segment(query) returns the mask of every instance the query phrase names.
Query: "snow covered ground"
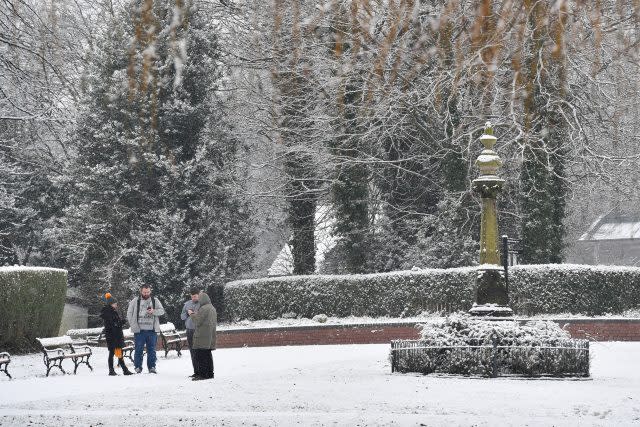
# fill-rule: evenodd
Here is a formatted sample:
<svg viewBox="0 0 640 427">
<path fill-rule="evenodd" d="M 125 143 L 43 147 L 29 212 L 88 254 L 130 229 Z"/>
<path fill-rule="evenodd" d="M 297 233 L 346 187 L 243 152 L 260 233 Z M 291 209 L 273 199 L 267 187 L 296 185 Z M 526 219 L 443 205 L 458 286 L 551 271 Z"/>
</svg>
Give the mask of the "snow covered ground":
<svg viewBox="0 0 640 427">
<path fill-rule="evenodd" d="M 158 375 L 144 374 L 127 377 L 107 377 L 105 349 L 98 349 L 92 358 L 94 373 L 81 365 L 77 376 L 55 372 L 47 379 L 40 355 L 17 356 L 9 368 L 15 379 L 0 378 L 0 425 L 147 426 L 176 425 L 203 426 L 270 425 L 277 426 L 300 425 L 370 425 L 487 426 L 491 425 L 568 426 L 582 425 L 623 426 L 640 425 L 640 343 L 592 342 L 592 380 L 452 378 L 390 373 L 387 345 L 306 346 L 224 349 L 214 352 L 216 378 L 211 381 L 192 382 L 186 377 L 191 373 L 188 355 L 181 357 L 158 358 Z"/>
</svg>

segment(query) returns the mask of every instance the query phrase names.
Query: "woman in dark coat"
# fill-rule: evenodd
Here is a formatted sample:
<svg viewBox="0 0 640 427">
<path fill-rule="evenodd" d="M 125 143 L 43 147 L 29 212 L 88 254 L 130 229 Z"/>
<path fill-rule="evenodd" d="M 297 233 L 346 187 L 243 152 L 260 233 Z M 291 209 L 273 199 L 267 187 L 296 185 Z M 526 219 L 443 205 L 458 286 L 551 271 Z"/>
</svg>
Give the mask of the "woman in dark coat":
<svg viewBox="0 0 640 427">
<path fill-rule="evenodd" d="M 124 375 L 132 375 L 125 364 L 122 352 L 122 349 L 125 345 L 123 333 L 122 329 L 123 323 L 117 311 L 117 301 L 110 293 L 106 293 L 105 298 L 106 304 L 102 309 L 100 316 L 104 322 L 104 329 L 103 333 L 106 339 L 109 354 L 108 358 L 109 374 L 111 376 L 117 375 L 114 369 L 113 362 L 114 354 L 118 359 L 118 364 L 122 369 Z"/>
</svg>

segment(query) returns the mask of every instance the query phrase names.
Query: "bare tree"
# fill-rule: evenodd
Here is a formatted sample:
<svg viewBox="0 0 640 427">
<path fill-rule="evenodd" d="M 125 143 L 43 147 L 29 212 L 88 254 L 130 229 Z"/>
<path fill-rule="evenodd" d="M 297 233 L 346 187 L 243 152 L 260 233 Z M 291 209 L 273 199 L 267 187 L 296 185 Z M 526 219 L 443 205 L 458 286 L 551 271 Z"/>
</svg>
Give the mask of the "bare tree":
<svg viewBox="0 0 640 427">
<path fill-rule="evenodd" d="M 468 199 L 469 180 L 473 177 L 473 162 L 479 150 L 476 139 L 487 117 L 497 124 L 500 152 L 507 166 L 504 171 L 511 184 L 501 205 L 506 228 L 516 234 L 532 215 L 532 206 L 525 203 L 536 193 L 549 208 L 536 215 L 552 217 L 555 238 L 562 236 L 566 224 L 564 203 L 573 189 L 575 195 L 584 183 L 582 177 L 589 174 L 592 187 L 619 186 L 622 193 L 629 187 L 613 165 L 632 165 L 636 157 L 628 143 L 613 156 L 602 153 L 604 129 L 613 129 L 637 139 L 628 122 L 633 121 L 634 101 L 620 99 L 622 86 L 637 94 L 637 87 L 620 78 L 620 70 L 636 71 L 638 6 L 630 1 L 585 2 L 581 1 L 392 1 L 332 1 L 322 4 L 303 2 L 295 14 L 288 3 L 276 2 L 272 17 L 253 2 L 235 2 L 236 9 L 244 11 L 245 22 L 229 21 L 244 28 L 247 39 L 237 38 L 238 65 L 269 70 L 296 52 L 296 65 L 304 64 L 304 80 L 319 85 L 306 88 L 306 105 L 296 107 L 316 114 L 305 120 L 304 137 L 286 147 L 287 151 L 310 147 L 330 173 L 322 186 L 328 196 L 352 170 L 361 170 L 353 180 L 368 191 L 358 194 L 349 189 L 343 199 L 362 200 L 369 208 L 366 222 L 347 216 L 345 224 L 376 234 L 376 216 L 391 218 L 394 234 L 403 228 L 408 234 L 420 227 L 420 220 L 450 214 L 437 208 L 443 198 Z M 286 50 L 269 48 L 275 41 L 261 35 L 274 27 L 290 29 L 302 38 Z M 253 100 L 265 111 L 277 110 L 294 92 L 280 92 L 279 96 Z M 459 227 L 471 232 L 475 206 L 467 203 Z M 548 245 L 547 262 L 562 259 L 561 238 Z M 281 121 L 264 121 L 264 134 L 274 135 L 286 129 Z M 333 198 L 333 205 L 340 216 L 341 200 Z M 336 232 L 344 238 L 354 231 L 346 228 Z M 529 167 L 543 174 L 521 173 Z M 257 39 L 262 49 L 249 49 Z M 344 147 L 344 141 L 359 142 Z M 270 84 L 259 78 L 258 85 Z"/>
</svg>

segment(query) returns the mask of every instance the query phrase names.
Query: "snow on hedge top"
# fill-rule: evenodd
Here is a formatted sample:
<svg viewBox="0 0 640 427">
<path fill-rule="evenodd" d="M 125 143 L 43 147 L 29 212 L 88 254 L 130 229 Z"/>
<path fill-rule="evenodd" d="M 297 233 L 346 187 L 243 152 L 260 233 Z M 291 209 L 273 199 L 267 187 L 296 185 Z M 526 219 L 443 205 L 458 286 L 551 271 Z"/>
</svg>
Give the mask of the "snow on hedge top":
<svg viewBox="0 0 640 427">
<path fill-rule="evenodd" d="M 7 273 L 20 272 L 61 272 L 66 274 L 67 270 L 55 268 L 47 267 L 25 266 L 20 266 L 14 265 L 16 266 L 8 266 L 0 267 L 0 274 L 7 272 Z"/>
<path fill-rule="evenodd" d="M 296 275 L 251 279 L 245 279 L 228 282 L 226 286 L 232 288 L 253 285 L 260 283 L 287 282 L 296 282 L 302 279 L 322 281 L 348 280 L 355 281 L 388 277 L 411 276 L 436 275 L 466 274 L 481 269 L 501 269 L 504 267 L 491 264 L 485 264 L 477 266 L 460 267 L 447 269 L 415 268 L 411 270 L 406 270 L 382 273 L 342 275 L 312 275 L 304 276 Z M 585 271 L 618 272 L 631 272 L 640 273 L 640 267 L 573 264 L 533 264 L 529 265 L 518 265 L 510 267 L 510 270 L 528 271 L 537 272 L 541 270 L 556 271 Z"/>
<path fill-rule="evenodd" d="M 416 269 L 381 273 L 341 275 L 311 275 L 303 276 L 299 275 L 283 276 L 253 279 L 236 280 L 226 284 L 227 287 L 240 287 L 259 283 L 278 282 L 295 282 L 303 278 L 322 281 L 327 280 L 363 280 L 386 277 L 405 276 L 431 275 L 456 273 L 467 274 L 476 270 L 478 266 L 471 266 L 469 267 L 462 267 L 446 269 Z"/>
<path fill-rule="evenodd" d="M 626 266 L 602 265 L 572 264 L 529 264 L 525 265 L 518 265 L 508 268 L 515 270 L 523 270 L 538 271 L 542 270 L 565 271 L 584 271 L 586 270 L 591 271 L 614 272 L 631 272 L 640 273 L 640 267 Z"/>
</svg>

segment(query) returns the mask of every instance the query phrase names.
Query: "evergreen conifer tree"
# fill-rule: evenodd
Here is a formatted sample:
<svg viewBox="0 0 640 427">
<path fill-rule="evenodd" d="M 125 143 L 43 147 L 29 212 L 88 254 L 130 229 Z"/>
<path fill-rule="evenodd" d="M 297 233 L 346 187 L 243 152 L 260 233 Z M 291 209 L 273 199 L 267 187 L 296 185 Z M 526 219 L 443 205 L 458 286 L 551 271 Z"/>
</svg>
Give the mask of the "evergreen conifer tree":
<svg viewBox="0 0 640 427">
<path fill-rule="evenodd" d="M 99 294 L 108 289 L 124 300 L 142 283 L 148 283 L 165 303 L 169 320 L 179 320 L 180 302 L 190 287 L 207 288 L 233 277 L 248 266 L 251 241 L 246 207 L 232 192 L 235 144 L 215 96 L 216 85 L 221 75 L 218 66 L 218 47 L 212 20 L 190 2 L 154 1 L 133 1 L 119 17 L 103 39 L 91 73 L 87 77 L 87 92 L 80 116 L 77 134 L 77 156 L 71 167 L 71 174 L 61 183 L 73 196 L 63 221 L 57 229 L 72 269 L 71 282 L 80 287 L 88 301 L 96 301 Z"/>
<path fill-rule="evenodd" d="M 551 2 L 539 2 L 531 6 L 530 25 L 532 29 L 531 46 L 527 79 L 527 97 L 524 104 L 525 110 L 525 128 L 528 134 L 524 152 L 520 180 L 521 235 L 523 252 L 523 262 L 528 263 L 561 263 L 563 258 L 563 240 L 566 234 L 564 222 L 568 187 L 564 163 L 567 157 L 568 125 L 562 110 L 568 95 L 565 90 L 566 80 L 566 61 L 562 46 L 552 45 L 554 29 L 546 19 L 552 6 Z"/>
</svg>

